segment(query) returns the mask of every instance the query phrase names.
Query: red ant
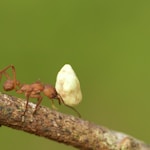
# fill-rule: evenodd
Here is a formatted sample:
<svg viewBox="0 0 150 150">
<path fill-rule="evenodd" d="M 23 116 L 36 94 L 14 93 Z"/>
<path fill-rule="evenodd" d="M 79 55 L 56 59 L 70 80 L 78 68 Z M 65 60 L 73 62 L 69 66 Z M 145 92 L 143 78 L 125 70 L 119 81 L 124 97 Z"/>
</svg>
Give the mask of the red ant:
<svg viewBox="0 0 150 150">
<path fill-rule="evenodd" d="M 70 106 L 64 103 L 63 99 L 61 98 L 60 93 L 59 95 L 54 87 L 48 84 L 44 84 L 39 81 L 36 82 L 31 84 L 22 84 L 22 86 L 18 80 L 16 80 L 16 71 L 14 66 L 12 65 L 10 65 L 8 66 L 2 70 L 0 70 L 0 78 L 1 80 L 3 74 L 7 79 L 3 85 L 4 90 L 7 91 L 15 90 L 18 93 L 24 93 L 27 100 L 24 113 L 23 112 L 23 116 L 24 116 L 27 110 L 29 101 L 29 98 L 37 98 L 37 102 L 38 101 L 35 108 L 34 113 L 34 115 L 43 98 L 41 95 L 41 92 L 50 99 L 52 100 L 52 106 L 54 104 L 53 99 L 57 99 L 60 105 L 62 103 L 66 106 L 72 109 L 77 113 L 79 117 L 81 117 L 80 113 L 73 107 Z M 10 68 L 12 69 L 13 78 L 10 77 L 6 71 Z"/>
</svg>

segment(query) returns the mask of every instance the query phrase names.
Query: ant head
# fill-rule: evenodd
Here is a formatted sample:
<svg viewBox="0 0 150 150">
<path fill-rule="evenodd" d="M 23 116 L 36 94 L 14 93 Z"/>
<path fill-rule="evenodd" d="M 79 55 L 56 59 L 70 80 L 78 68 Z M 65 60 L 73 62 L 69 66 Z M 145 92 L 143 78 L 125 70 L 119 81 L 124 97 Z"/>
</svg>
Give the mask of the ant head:
<svg viewBox="0 0 150 150">
<path fill-rule="evenodd" d="M 3 87 L 5 91 L 10 91 L 14 89 L 15 88 L 14 85 L 14 81 L 12 80 L 8 80 L 4 83 Z"/>
</svg>

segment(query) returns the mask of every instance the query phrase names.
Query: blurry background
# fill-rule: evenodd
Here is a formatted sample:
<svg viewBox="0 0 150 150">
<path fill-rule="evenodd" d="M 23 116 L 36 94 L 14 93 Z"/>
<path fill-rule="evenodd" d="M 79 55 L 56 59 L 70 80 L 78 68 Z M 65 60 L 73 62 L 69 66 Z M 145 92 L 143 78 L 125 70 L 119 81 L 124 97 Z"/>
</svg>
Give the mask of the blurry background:
<svg viewBox="0 0 150 150">
<path fill-rule="evenodd" d="M 6 0 L 0 0 L 0 69 L 10 64 L 15 64 L 17 72 L 17 78 L 23 83 L 32 83 L 39 79 L 45 83 L 55 84 L 56 75 L 60 68 L 66 63 L 71 64 L 78 76 L 80 81 L 83 94 L 83 100 L 81 104 L 76 107 L 81 114 L 83 118 L 97 124 L 105 126 L 118 131 L 124 132 L 144 141 L 150 144 L 150 121 L 149 117 L 150 111 L 150 25 L 150 1 L 111 1 L 93 0 L 95 1 L 79 0 L 58 0 L 54 1 L 44 0 L 43 1 L 37 0 Z M 39 137 L 9 128 L 3 126 L 0 129 L 0 138 L 1 148 L 8 150 L 11 148 L 18 150 L 34 149 L 39 150 L 44 149 L 73 150 L 74 148 Z M 59 111 L 70 114 L 77 115 L 63 105 L 59 107 Z M 51 107 L 50 99 L 44 98 L 42 105 Z M 23 95 L 19 95 L 14 92 L 7 93 L 23 97 Z M 30 101 L 37 102 L 34 99 Z"/>
</svg>

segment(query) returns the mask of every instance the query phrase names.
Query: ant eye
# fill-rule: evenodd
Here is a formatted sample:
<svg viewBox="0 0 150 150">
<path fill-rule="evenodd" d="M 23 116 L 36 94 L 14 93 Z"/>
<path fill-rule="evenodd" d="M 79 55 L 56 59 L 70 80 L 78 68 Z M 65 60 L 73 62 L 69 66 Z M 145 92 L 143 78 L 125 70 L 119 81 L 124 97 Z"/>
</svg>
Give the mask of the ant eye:
<svg viewBox="0 0 150 150">
<path fill-rule="evenodd" d="M 80 103 L 82 99 L 82 93 L 80 87 L 80 83 L 74 71 L 71 66 L 72 65 L 66 64 L 65 64 L 58 73 L 57 75 L 55 87 L 57 92 L 58 92 L 64 101 L 64 103 L 70 106 L 72 106 L 76 105 Z"/>
</svg>

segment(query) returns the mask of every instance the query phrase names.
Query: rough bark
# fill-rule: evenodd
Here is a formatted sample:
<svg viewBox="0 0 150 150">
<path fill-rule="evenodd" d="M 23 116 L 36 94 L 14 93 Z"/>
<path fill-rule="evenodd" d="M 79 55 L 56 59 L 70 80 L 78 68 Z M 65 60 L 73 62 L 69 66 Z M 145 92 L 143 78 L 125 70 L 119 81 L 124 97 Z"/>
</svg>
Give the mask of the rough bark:
<svg viewBox="0 0 150 150">
<path fill-rule="evenodd" d="M 60 112 L 41 106 L 39 108 L 37 112 L 33 115 L 35 104 L 29 103 L 28 111 L 26 113 L 24 117 L 22 115 L 25 109 L 25 105 L 26 101 L 22 99 L 0 93 L 0 124 L 15 129 L 20 130 L 50 139 L 59 142 L 76 147 L 76 148 L 86 150 L 150 150 L 150 146 L 147 145 L 143 142 L 123 133 L 117 132 L 101 126 L 95 125 L 95 124 L 77 117 L 60 113 Z"/>
</svg>

